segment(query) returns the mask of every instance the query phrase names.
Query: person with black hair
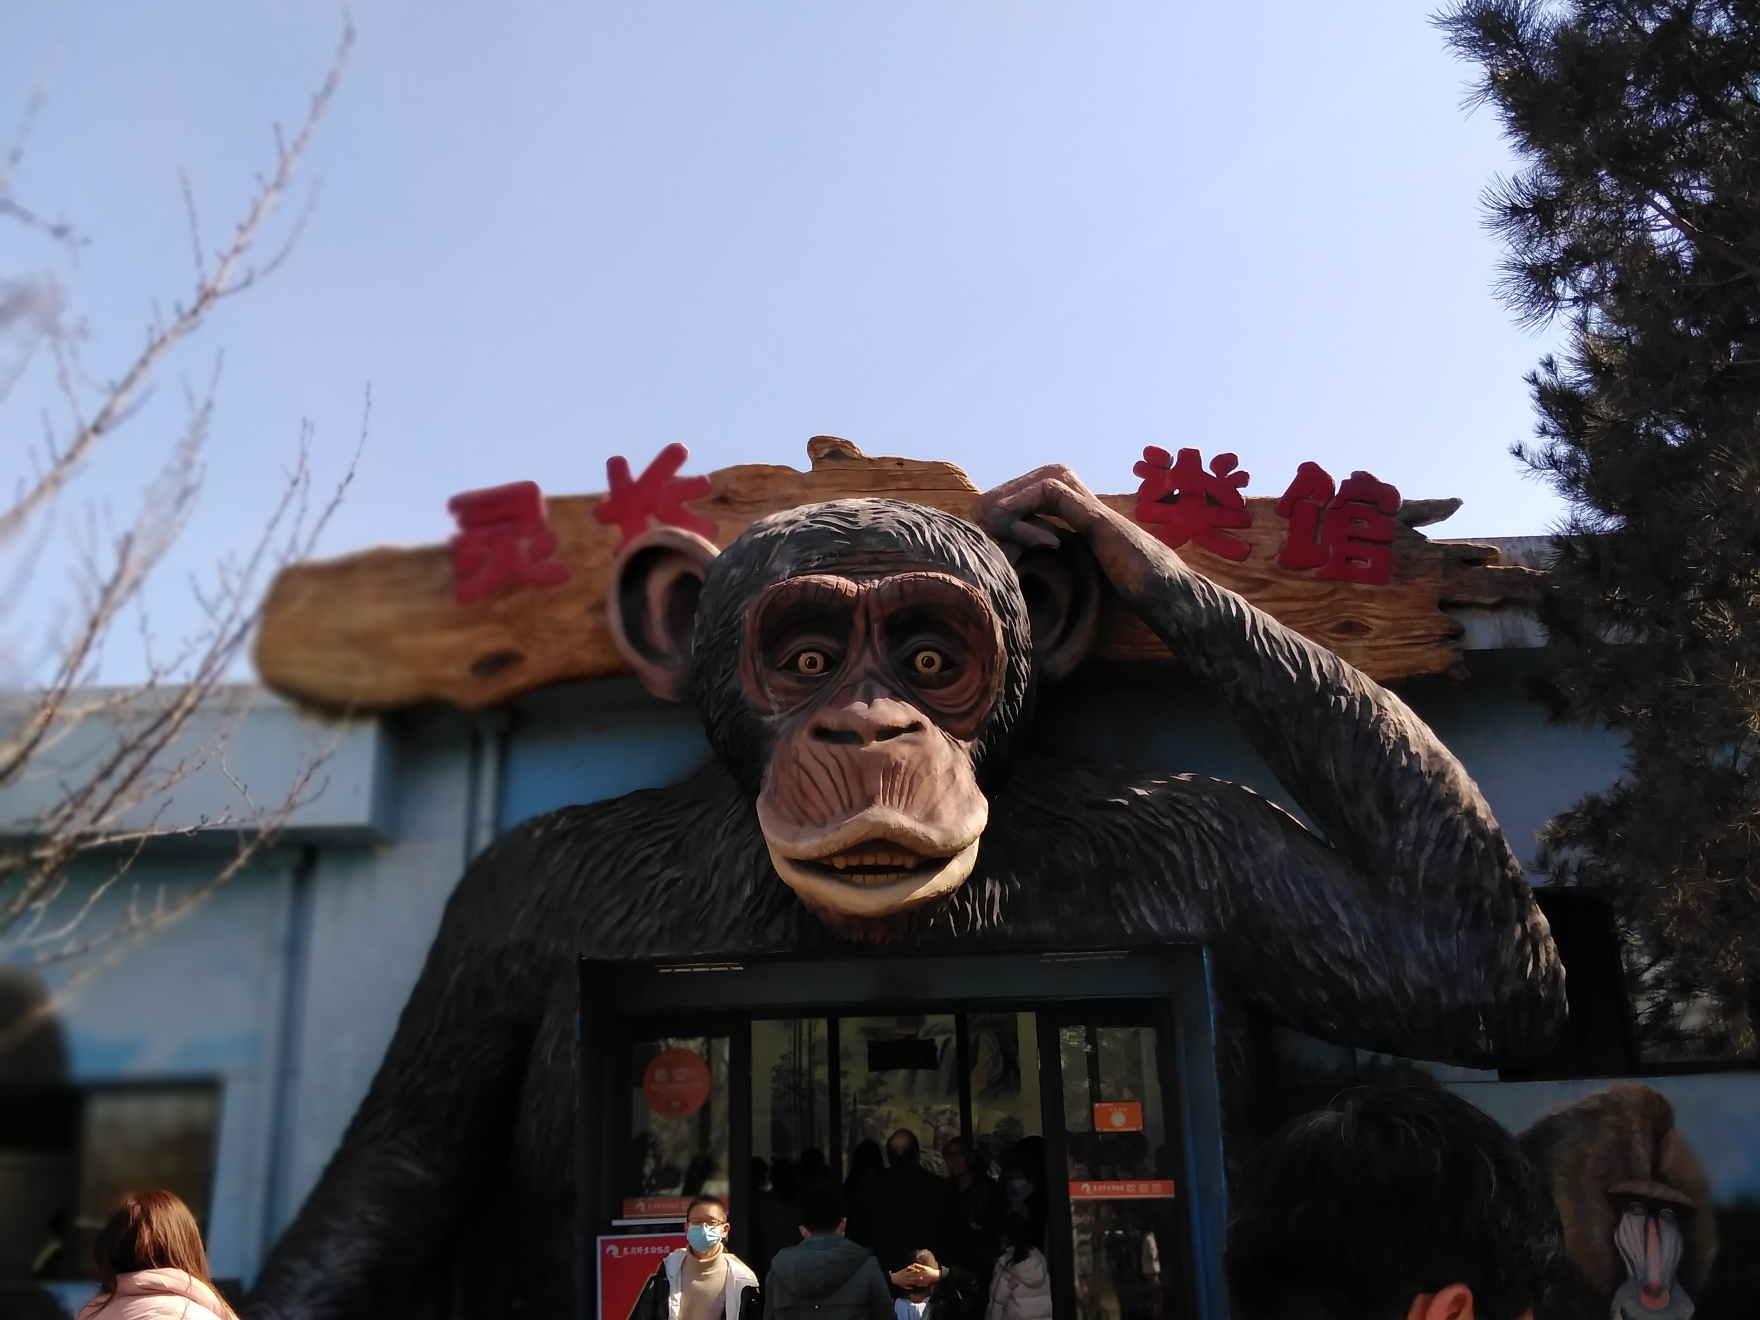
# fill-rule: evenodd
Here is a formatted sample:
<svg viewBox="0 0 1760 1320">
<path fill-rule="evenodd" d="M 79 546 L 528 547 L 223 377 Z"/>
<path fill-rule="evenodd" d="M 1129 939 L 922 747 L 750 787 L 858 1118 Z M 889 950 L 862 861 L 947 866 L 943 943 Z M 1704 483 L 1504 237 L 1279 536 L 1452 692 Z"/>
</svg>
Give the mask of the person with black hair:
<svg viewBox="0 0 1760 1320">
<path fill-rule="evenodd" d="M 1008 1208 L 1007 1197 L 992 1177 L 970 1139 L 956 1134 L 945 1142 L 941 1151 L 949 1173 L 945 1188 L 947 1218 L 942 1233 L 948 1263 L 964 1268 L 980 1278 L 988 1278 L 1001 1251 L 1001 1239 Z"/>
<path fill-rule="evenodd" d="M 901 1270 L 913 1262 L 916 1250 L 925 1248 L 945 1254 L 944 1236 L 948 1182 L 921 1165 L 919 1140 L 912 1131 L 900 1128 L 889 1137 L 886 1146 L 887 1168 L 867 1179 L 859 1192 L 853 1236 L 872 1249 L 887 1272 Z"/>
<path fill-rule="evenodd" d="M 1565 1276 L 1559 1221 L 1543 1180 L 1509 1133 L 1472 1104 L 1436 1087 L 1387 1087 L 1355 1091 L 1293 1122 L 1252 1153 L 1237 1180 L 1225 1262 L 1235 1320 L 1529 1320 L 1551 1287 Z"/>
<path fill-rule="evenodd" d="M 753 1200 L 759 1250 L 754 1253 L 754 1263 L 766 1277 L 770 1264 L 777 1253 L 799 1241 L 798 1226 L 800 1219 L 797 1201 L 799 1182 L 795 1164 L 788 1156 L 778 1155 L 769 1168 L 769 1187 L 754 1193 Z"/>
<path fill-rule="evenodd" d="M 1053 1309 L 1048 1262 L 1035 1244 L 1036 1239 L 1026 1216 L 1012 1212 L 1007 1219 L 1003 1235 L 1004 1250 L 997 1261 L 991 1282 L 985 1320 L 1052 1320 Z"/>
<path fill-rule="evenodd" d="M 669 1253 L 652 1275 L 629 1313 L 629 1320 L 757 1320 L 761 1310 L 757 1275 L 726 1247 L 730 1226 L 725 1198 L 700 1192 L 691 1199 L 686 1212 L 686 1246 Z"/>
<path fill-rule="evenodd" d="M 816 1147 L 807 1147 L 801 1150 L 797 1162 L 797 1174 L 800 1186 L 804 1187 L 819 1183 L 834 1183 L 835 1180 L 830 1170 L 824 1153 Z"/>
<path fill-rule="evenodd" d="M 931 1251 L 919 1248 L 913 1255 L 912 1262 L 890 1276 L 890 1281 L 903 1295 L 894 1302 L 894 1320 L 965 1320 L 981 1307 L 984 1297 L 982 1285 L 972 1272 L 961 1267 L 941 1264 Z"/>
<path fill-rule="evenodd" d="M 777 1252 L 763 1289 L 764 1320 L 893 1320 L 893 1302 L 888 1283 L 870 1250 L 846 1238 L 847 1209 L 840 1189 L 828 1181 L 803 1187 L 798 1195 L 800 1243 Z"/>
<path fill-rule="evenodd" d="M 883 1170 L 884 1160 L 879 1143 L 871 1139 L 863 1139 L 852 1148 L 849 1164 L 849 1171 L 843 1182 L 843 1188 L 847 1201 L 852 1205 L 857 1203 L 862 1188 L 867 1180 Z"/>
</svg>

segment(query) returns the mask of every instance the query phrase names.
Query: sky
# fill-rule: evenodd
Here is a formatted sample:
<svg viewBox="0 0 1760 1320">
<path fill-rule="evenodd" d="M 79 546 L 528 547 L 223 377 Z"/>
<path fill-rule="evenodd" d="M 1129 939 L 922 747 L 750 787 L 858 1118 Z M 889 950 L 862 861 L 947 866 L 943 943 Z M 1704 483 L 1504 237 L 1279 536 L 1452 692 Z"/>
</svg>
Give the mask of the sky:
<svg viewBox="0 0 1760 1320">
<path fill-rule="evenodd" d="M 201 503 L 151 595 L 157 629 L 193 624 L 188 580 L 254 540 L 309 422 L 316 476 L 333 483 L 349 466 L 370 388 L 372 421 L 355 480 L 319 552 L 444 540 L 452 493 L 526 478 L 557 494 L 604 490 L 606 458 L 626 454 L 638 471 L 664 444 L 683 441 L 694 473 L 745 461 L 804 465 L 809 435 L 842 434 L 870 453 L 952 460 L 985 487 L 1044 463 L 1067 462 L 1096 491 L 1128 492 L 1144 445 L 1238 453 L 1256 495 L 1278 495 L 1305 459 L 1340 475 L 1365 468 L 1412 498 L 1460 496 L 1465 507 L 1434 536 L 1542 533 L 1562 509 L 1506 452 L 1533 429 L 1524 376 L 1552 341 L 1517 325 L 1493 295 L 1499 246 L 1482 225 L 1481 193 L 1514 165 L 1491 112 L 1464 108 L 1467 79 L 1418 3 L 925 2 L 573 3 L 355 0 L 356 54 L 276 234 L 315 202 L 286 264 L 211 317 L 68 495 L 57 537 L 96 509 L 124 516 L 163 462 L 183 417 L 182 391 L 223 364 Z M 48 95 L 14 185 L 18 200 L 79 229 L 77 252 L 0 224 L 0 278 L 52 273 L 66 285 L 94 377 L 116 372 L 136 348 L 151 311 L 186 293 L 193 264 L 182 177 L 214 249 L 324 76 L 345 21 L 341 8 L 304 0 L 9 0 L 0 19 L 0 134 L 41 86 Z M 16 475 L 51 400 L 41 360 L 0 414 L 0 478 Z M 44 553 L 28 626 L 53 627 L 63 558 Z M 120 646 L 106 675 L 125 678 L 134 660 Z"/>
</svg>

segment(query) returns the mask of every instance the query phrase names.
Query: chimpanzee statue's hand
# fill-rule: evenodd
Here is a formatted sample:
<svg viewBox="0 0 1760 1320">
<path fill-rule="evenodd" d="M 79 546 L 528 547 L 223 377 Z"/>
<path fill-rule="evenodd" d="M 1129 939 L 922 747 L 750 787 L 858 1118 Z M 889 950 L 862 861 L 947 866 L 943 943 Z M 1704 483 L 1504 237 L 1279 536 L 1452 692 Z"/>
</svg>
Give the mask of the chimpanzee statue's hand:
<svg viewBox="0 0 1760 1320">
<path fill-rule="evenodd" d="M 1127 600 L 1137 599 L 1155 581 L 1177 573 L 1184 567 L 1179 555 L 1131 521 L 1107 506 L 1066 465 L 1046 465 L 985 492 L 977 503 L 977 520 L 1014 561 L 1028 548 L 1058 548 L 1057 534 L 1042 520 L 1045 515 L 1056 518 L 1087 541 L 1110 584 Z"/>
</svg>

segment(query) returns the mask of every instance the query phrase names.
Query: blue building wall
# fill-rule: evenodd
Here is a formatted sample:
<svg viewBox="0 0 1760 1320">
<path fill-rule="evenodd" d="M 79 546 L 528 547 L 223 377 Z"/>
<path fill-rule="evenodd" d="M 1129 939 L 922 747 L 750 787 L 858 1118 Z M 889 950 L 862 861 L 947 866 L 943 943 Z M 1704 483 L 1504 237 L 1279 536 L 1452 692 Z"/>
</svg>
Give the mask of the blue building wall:
<svg viewBox="0 0 1760 1320">
<path fill-rule="evenodd" d="M 503 832 L 528 818 L 565 806 L 609 799 L 632 791 L 675 783 L 710 758 L 711 752 L 694 709 L 672 706 L 649 696 L 633 679 L 589 683 L 571 683 L 529 695 L 513 705 L 503 753 L 497 823 Z"/>
<path fill-rule="evenodd" d="M 431 708 L 376 725 L 338 726 L 299 718 L 273 702 L 238 725 L 233 740 L 254 747 L 253 797 L 274 803 L 276 775 L 286 779 L 314 746 L 330 753 L 314 774 L 312 798 L 279 846 L 182 917 L 121 954 L 50 964 L 41 976 L 59 999 L 57 1021 L 68 1045 L 70 1082 L 81 1085 L 178 1080 L 218 1082 L 222 1099 L 208 1234 L 213 1275 L 249 1280 L 323 1168 L 372 1078 L 439 924 L 443 907 L 466 864 L 474 773 L 472 724 L 458 713 Z M 211 879 L 229 857 L 229 832 L 197 833 L 162 843 L 81 924 L 86 933 L 116 928 L 131 898 L 150 903 L 162 884 L 170 896 Z M 234 785 L 218 775 L 178 785 L 179 798 L 159 805 L 167 828 L 217 815 L 212 793 Z M 84 867 L 72 898 L 108 876 L 113 861 L 101 858 Z"/>
<path fill-rule="evenodd" d="M 63 963 L 45 968 L 45 979 L 57 991 L 72 986 L 73 998 L 59 1015 L 68 1050 L 69 1081 L 79 1084 L 214 1079 L 222 1089 L 209 1233 L 212 1257 L 223 1273 L 253 1259 L 266 1231 L 265 1214 L 276 1097 L 277 1036 L 295 857 L 279 854 L 248 870 L 174 924 L 154 932 L 146 944 L 88 978 L 76 980 L 91 964 Z M 162 883 L 174 893 L 224 859 L 211 854 L 204 865 L 187 857 L 150 858 L 136 864 L 143 891 L 151 895 Z M 119 920 L 126 896 L 120 893 L 90 914 L 87 930 L 109 929 Z"/>
</svg>

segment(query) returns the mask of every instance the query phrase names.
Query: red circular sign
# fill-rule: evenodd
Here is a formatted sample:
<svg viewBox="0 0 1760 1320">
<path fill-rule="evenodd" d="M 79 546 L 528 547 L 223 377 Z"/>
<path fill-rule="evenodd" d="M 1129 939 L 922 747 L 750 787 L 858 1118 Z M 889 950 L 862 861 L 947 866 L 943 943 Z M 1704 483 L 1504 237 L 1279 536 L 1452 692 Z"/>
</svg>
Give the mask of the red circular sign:
<svg viewBox="0 0 1760 1320">
<path fill-rule="evenodd" d="M 689 1116 L 700 1110 L 709 1096 L 711 1084 L 710 1070 L 702 1057 L 693 1051 L 679 1048 L 663 1050 L 651 1060 L 643 1075 L 642 1090 L 645 1101 L 654 1113 L 673 1118 Z"/>
</svg>

